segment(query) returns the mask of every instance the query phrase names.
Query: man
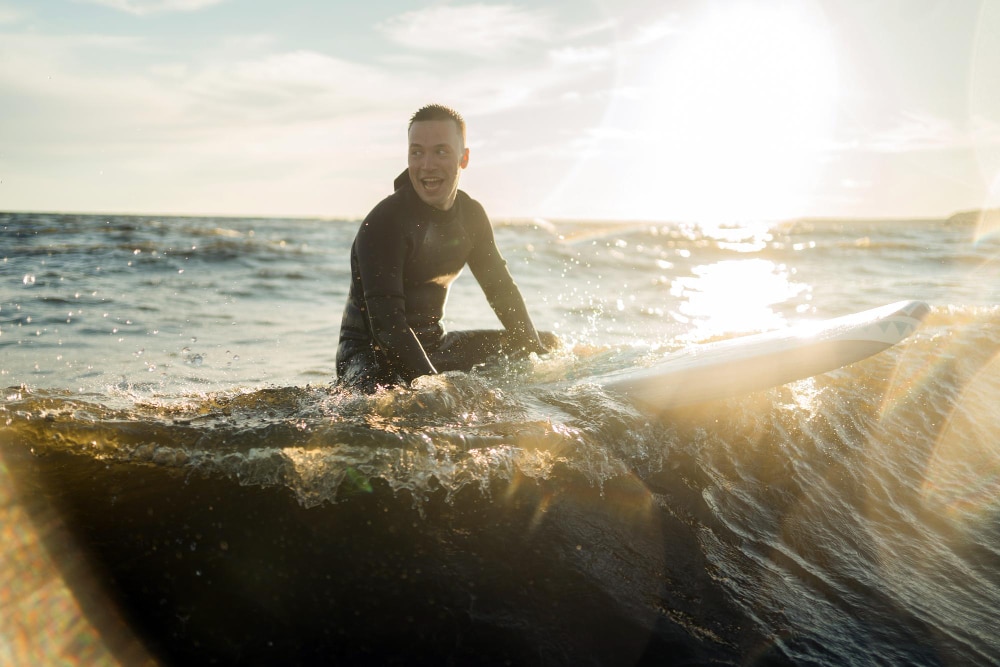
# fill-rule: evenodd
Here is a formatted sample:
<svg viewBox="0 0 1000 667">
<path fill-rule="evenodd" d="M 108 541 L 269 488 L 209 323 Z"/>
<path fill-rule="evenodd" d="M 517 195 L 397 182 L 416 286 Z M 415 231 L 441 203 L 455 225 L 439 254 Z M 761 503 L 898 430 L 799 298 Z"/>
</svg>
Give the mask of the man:
<svg viewBox="0 0 1000 667">
<path fill-rule="evenodd" d="M 458 188 L 460 172 L 468 166 L 469 150 L 465 144 L 465 122 L 457 112 L 437 104 L 420 108 L 410 120 L 408 169 L 395 180 L 395 192 L 377 205 L 364 220 L 351 247 L 351 287 L 342 320 L 337 356 L 338 383 L 371 392 L 379 386 L 407 383 L 417 377 L 452 370 L 467 370 L 505 355 L 542 354 L 548 350 L 534 328 L 521 295 L 495 243 L 492 228 L 483 207 Z M 441 322 L 450 285 L 467 263 L 505 329 L 501 331 L 483 330 L 445 333 Z M 543 334 L 549 347 L 558 343 L 553 334 Z"/>
</svg>

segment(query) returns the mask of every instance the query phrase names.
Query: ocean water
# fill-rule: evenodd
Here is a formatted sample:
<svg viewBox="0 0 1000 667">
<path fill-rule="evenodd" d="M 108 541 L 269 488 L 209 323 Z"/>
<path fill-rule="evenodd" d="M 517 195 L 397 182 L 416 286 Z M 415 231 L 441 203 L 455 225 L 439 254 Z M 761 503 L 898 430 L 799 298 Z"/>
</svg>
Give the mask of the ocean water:
<svg viewBox="0 0 1000 667">
<path fill-rule="evenodd" d="M 348 285 L 348 250 L 358 223 L 341 221 L 0 213 L 0 615 L 0 664 L 164 665 L 419 664 L 662 665 L 683 664 L 898 665 L 1000 665 L 1000 268 L 1000 242 L 970 220 L 818 221 L 723 226 L 537 221 L 495 224 L 498 242 L 540 328 L 555 331 L 566 344 L 560 351 L 467 374 L 451 373 L 366 396 L 332 387 L 339 321 Z M 650 363 L 681 347 L 853 312 L 903 299 L 924 299 L 932 311 L 915 335 L 879 355 L 822 376 L 661 415 L 649 415 L 588 381 L 595 373 Z M 449 329 L 499 327 L 471 276 L 465 273 L 452 289 L 446 320 Z"/>
</svg>

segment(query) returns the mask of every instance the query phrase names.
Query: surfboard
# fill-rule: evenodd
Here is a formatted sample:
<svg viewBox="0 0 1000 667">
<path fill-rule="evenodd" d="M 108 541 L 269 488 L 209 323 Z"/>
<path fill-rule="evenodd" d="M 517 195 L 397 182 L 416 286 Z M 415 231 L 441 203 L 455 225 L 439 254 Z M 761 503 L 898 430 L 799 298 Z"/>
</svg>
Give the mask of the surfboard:
<svg viewBox="0 0 1000 667">
<path fill-rule="evenodd" d="M 657 412 L 765 389 L 828 372 L 874 355 L 900 342 L 915 331 L 930 309 L 925 302 L 911 300 L 898 302 L 872 309 L 831 319 L 805 323 L 784 329 L 692 346 L 670 354 L 651 366 L 613 371 L 594 380 L 607 390 L 622 395 L 640 407 Z"/>
</svg>

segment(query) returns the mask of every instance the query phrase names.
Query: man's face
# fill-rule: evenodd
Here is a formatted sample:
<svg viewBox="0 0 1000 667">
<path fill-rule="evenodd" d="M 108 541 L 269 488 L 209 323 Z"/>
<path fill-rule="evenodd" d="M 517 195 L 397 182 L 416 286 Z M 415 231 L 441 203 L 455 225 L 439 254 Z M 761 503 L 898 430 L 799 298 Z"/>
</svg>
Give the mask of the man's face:
<svg viewBox="0 0 1000 667">
<path fill-rule="evenodd" d="M 457 124 L 450 120 L 415 121 L 408 130 L 409 150 L 408 167 L 409 177 L 414 188 L 421 200 L 433 207 L 442 210 L 449 210 L 454 203 L 457 193 L 460 170 L 468 165 L 469 151 L 464 146 Z"/>
</svg>

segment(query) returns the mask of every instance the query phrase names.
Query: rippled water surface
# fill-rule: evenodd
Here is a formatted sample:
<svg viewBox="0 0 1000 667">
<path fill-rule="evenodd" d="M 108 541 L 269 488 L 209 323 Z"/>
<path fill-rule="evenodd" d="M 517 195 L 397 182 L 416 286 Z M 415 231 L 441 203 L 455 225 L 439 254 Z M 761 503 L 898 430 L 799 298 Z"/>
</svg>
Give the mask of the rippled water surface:
<svg viewBox="0 0 1000 667">
<path fill-rule="evenodd" d="M 1000 663 L 995 617 L 1000 605 L 1000 423 L 999 245 L 967 224 L 939 221 L 811 222 L 735 227 L 574 223 L 497 224 L 497 238 L 539 328 L 555 330 L 567 344 L 559 353 L 474 372 L 422 378 L 413 386 L 362 396 L 331 387 L 337 331 L 348 282 L 348 251 L 357 222 L 0 214 L 0 443 L 5 545 L 0 658 L 131 665 L 148 657 L 168 664 L 789 664 L 982 665 Z M 792 384 L 654 418 L 587 381 L 594 374 L 648 362 L 682 346 L 839 315 L 904 299 L 924 299 L 933 310 L 914 337 L 863 362 Z M 461 276 L 448 303 L 448 328 L 499 326 L 470 275 Z"/>
</svg>

